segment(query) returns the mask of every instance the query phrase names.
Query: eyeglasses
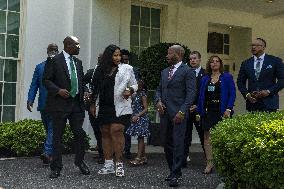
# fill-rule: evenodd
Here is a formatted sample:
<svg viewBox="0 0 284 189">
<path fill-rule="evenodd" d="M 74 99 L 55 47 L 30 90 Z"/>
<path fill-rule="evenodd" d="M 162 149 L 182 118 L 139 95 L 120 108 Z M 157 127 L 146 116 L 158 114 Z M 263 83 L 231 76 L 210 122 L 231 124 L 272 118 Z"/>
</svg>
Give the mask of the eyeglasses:
<svg viewBox="0 0 284 189">
<path fill-rule="evenodd" d="M 253 47 L 254 46 L 258 47 L 259 46 L 264 46 L 260 44 L 252 44 L 249 46 Z"/>
</svg>

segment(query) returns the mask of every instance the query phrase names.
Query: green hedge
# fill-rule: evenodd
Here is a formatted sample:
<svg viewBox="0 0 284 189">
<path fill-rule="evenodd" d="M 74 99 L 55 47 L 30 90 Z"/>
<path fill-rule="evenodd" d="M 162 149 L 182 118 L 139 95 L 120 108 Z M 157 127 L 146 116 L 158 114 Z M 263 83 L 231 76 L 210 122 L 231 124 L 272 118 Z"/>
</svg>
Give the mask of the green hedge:
<svg viewBox="0 0 284 189">
<path fill-rule="evenodd" d="M 133 66 L 138 67 L 143 78 L 146 82 L 148 90 L 149 89 L 155 90 L 159 84 L 160 76 L 161 71 L 168 66 L 167 60 L 166 59 L 168 48 L 173 45 L 178 43 L 160 43 L 149 47 L 141 53 L 141 54 L 139 58 L 137 62 L 133 61 L 132 60 Z M 185 50 L 184 61 L 188 62 L 188 59 L 190 51 L 187 46 L 181 45 L 183 46 Z"/>
<path fill-rule="evenodd" d="M 212 131 L 211 141 L 212 139 L 214 162 L 218 171 L 226 180 L 226 188 L 230 188 L 233 183 L 237 184 L 238 188 L 253 189 L 268 189 L 266 188 L 280 189 L 284 189 L 284 112 L 269 113 L 250 113 L 242 115 L 238 115 L 231 119 L 226 119 L 219 123 Z"/>
<path fill-rule="evenodd" d="M 0 124 L 0 152 L 4 152 L 9 155 L 24 156 L 28 156 L 37 155 L 42 152 L 43 144 L 45 140 L 46 135 L 44 127 L 41 121 L 28 119 L 27 119 L 16 122 L 6 122 Z M 73 146 L 73 135 L 69 125 L 67 125 L 63 136 L 63 140 L 64 152 L 68 153 L 72 152 Z M 86 140 L 86 148 L 89 149 L 89 141 L 90 139 L 87 135 Z"/>
</svg>

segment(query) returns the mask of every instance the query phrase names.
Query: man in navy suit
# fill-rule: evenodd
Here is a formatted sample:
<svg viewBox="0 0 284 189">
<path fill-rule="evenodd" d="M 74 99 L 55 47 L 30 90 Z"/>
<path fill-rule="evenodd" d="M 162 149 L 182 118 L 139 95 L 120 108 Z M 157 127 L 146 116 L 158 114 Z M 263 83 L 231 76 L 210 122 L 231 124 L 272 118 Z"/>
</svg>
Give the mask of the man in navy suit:
<svg viewBox="0 0 284 189">
<path fill-rule="evenodd" d="M 188 111 L 194 100 L 196 89 L 196 78 L 192 70 L 185 64 L 182 61 L 184 53 L 184 49 L 179 45 L 173 45 L 168 50 L 167 60 L 170 66 L 162 71 L 159 85 L 156 90 L 155 99 L 157 110 L 159 112 L 161 120 L 161 125 L 162 141 L 164 144 L 164 149 L 167 162 L 171 173 L 164 179 L 169 182 L 169 187 L 174 187 L 178 186 L 178 180 L 181 175 L 181 169 L 184 156 L 184 142 L 186 127 L 186 121 L 188 117 Z"/>
<path fill-rule="evenodd" d="M 196 129 L 203 149 L 204 149 L 204 132 L 201 126 L 199 121 L 196 121 L 196 117 L 197 103 L 199 95 L 200 80 L 205 74 L 205 69 L 201 67 L 201 56 L 200 52 L 196 51 L 192 51 L 189 56 L 189 64 L 190 66 L 194 71 L 196 78 L 196 88 L 197 86 L 196 92 L 196 96 L 193 105 L 189 108 L 190 113 L 187 122 L 187 126 L 185 136 L 184 158 L 184 160 L 182 165 L 184 168 L 187 167 L 187 161 L 190 161 L 189 156 L 189 147 L 191 146 L 192 138 L 193 125 L 194 125 Z"/>
<path fill-rule="evenodd" d="M 284 65 L 281 59 L 275 56 L 269 55 L 264 52 L 266 47 L 266 41 L 261 38 L 256 38 L 252 43 L 251 47 L 252 57 L 244 61 L 241 65 L 237 80 L 237 84 L 238 88 L 243 96 L 246 100 L 246 109 L 249 111 L 263 111 L 272 112 L 276 111 L 279 107 L 279 97 L 278 93 L 284 86 Z M 248 82 L 248 85 L 245 84 Z"/>
<path fill-rule="evenodd" d="M 39 91 L 38 104 L 37 110 L 40 111 L 42 122 L 44 126 L 46 133 L 46 139 L 44 143 L 44 151 L 41 155 L 40 157 L 42 160 L 44 164 L 48 164 L 51 160 L 53 151 L 52 142 L 52 134 L 53 132 L 52 127 L 52 123 L 51 119 L 44 110 L 47 93 L 47 89 L 43 86 L 42 79 L 43 75 L 45 66 L 48 60 L 58 54 L 58 47 L 57 45 L 52 43 L 48 45 L 47 50 L 48 59 L 44 61 L 37 65 L 33 74 L 32 82 L 31 82 L 28 94 L 27 107 L 27 108 L 31 113 L 32 111 L 33 104 L 37 93 L 37 91 Z"/>
</svg>

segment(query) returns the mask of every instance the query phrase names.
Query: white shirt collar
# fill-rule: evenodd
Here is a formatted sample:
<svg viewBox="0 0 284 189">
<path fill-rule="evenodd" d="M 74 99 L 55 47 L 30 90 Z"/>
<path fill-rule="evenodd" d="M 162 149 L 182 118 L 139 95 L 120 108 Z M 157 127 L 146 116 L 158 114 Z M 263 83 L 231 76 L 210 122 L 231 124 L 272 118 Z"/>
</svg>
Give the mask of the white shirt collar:
<svg viewBox="0 0 284 189">
<path fill-rule="evenodd" d="M 68 60 L 70 56 L 70 54 L 69 54 L 65 51 L 64 50 L 62 51 L 64 56 L 66 60 Z"/>
<path fill-rule="evenodd" d="M 199 67 L 195 69 L 196 75 L 197 77 L 201 69 L 201 66 L 199 66 Z"/>
<path fill-rule="evenodd" d="M 265 54 L 264 52 L 259 58 L 258 58 L 254 55 L 253 55 L 255 63 L 257 60 L 258 59 L 260 59 L 262 62 L 264 60 Z"/>
<path fill-rule="evenodd" d="M 175 67 L 173 68 L 177 69 L 182 63 L 182 61 L 179 62 L 173 66 Z"/>
</svg>

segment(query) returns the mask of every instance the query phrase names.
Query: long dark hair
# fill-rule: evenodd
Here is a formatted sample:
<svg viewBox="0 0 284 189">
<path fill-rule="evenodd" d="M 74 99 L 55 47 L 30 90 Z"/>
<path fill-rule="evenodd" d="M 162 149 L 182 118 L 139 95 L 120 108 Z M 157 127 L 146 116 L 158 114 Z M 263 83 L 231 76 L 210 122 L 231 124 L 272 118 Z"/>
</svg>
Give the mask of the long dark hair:
<svg viewBox="0 0 284 189">
<path fill-rule="evenodd" d="M 212 70 L 210 64 L 213 60 L 213 58 L 218 58 L 220 62 L 220 66 L 219 70 L 221 74 L 222 74 L 224 70 L 223 66 L 223 62 L 221 58 L 220 57 L 216 55 L 212 55 L 208 60 L 206 66 L 206 72 L 205 70 L 206 74 L 210 75 L 212 74 Z"/>
<path fill-rule="evenodd" d="M 107 46 L 104 51 L 101 59 L 100 65 L 100 69 L 103 73 L 103 77 L 105 77 L 105 76 L 110 74 L 113 66 L 113 62 L 112 58 L 115 51 L 115 50 L 119 49 L 119 50 L 121 49 L 117 46 L 112 44 L 108 46 Z"/>
</svg>

